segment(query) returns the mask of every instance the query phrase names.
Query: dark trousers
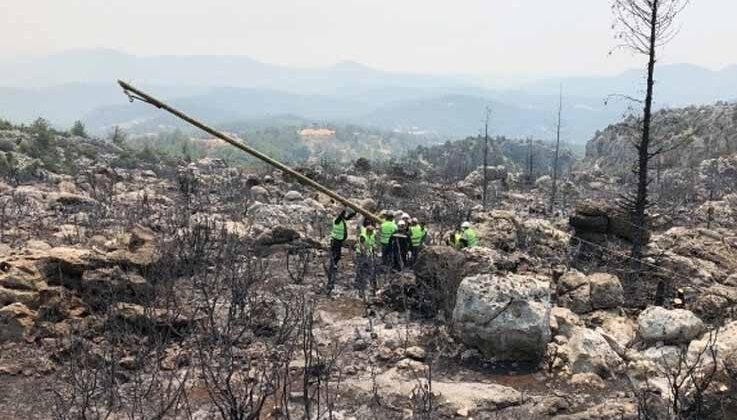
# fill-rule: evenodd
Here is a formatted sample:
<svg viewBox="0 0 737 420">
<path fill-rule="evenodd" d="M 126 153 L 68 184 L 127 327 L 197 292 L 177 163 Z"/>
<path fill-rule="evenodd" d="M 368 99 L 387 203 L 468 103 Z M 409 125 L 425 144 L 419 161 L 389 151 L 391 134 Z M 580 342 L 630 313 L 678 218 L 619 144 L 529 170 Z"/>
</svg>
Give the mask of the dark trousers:
<svg viewBox="0 0 737 420">
<path fill-rule="evenodd" d="M 331 261 L 332 266 L 337 267 L 338 263 L 341 258 L 343 241 L 340 241 L 335 239 L 331 239 L 330 245 L 330 249 Z"/>
<path fill-rule="evenodd" d="M 335 286 L 335 282 L 337 275 L 337 265 L 341 258 L 342 247 L 343 241 L 339 241 L 331 238 L 330 247 L 330 263 L 326 288 L 327 293 L 330 294 Z"/>
<path fill-rule="evenodd" d="M 390 243 L 386 244 L 382 244 L 382 265 L 386 266 L 390 266 L 392 263 L 393 253 L 393 249 L 391 241 Z"/>
<path fill-rule="evenodd" d="M 417 246 L 411 246 L 410 250 L 411 254 L 410 265 L 414 266 L 417 260 L 417 258 L 422 248 L 422 244 Z"/>
</svg>

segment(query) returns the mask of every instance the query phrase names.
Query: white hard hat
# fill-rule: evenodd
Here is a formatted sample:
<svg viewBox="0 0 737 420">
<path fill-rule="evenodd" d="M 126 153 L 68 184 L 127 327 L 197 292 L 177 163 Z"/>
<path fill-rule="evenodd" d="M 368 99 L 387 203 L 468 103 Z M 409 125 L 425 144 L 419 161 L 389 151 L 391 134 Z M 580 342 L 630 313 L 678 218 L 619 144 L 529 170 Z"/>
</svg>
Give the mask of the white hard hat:
<svg viewBox="0 0 737 420">
<path fill-rule="evenodd" d="M 404 219 L 410 219 L 410 217 L 408 213 L 402 213 L 401 218 Z"/>
<path fill-rule="evenodd" d="M 466 221 L 461 224 L 461 227 L 465 229 L 466 228 L 470 228 L 471 226 L 470 222 Z"/>
<path fill-rule="evenodd" d="M 403 227 L 401 226 L 406 226 L 406 224 L 404 220 L 400 220 L 398 223 L 398 226 Z"/>
<path fill-rule="evenodd" d="M 418 218 L 414 217 L 416 218 L 412 218 L 411 222 L 414 224 L 418 224 L 419 222 Z"/>
</svg>

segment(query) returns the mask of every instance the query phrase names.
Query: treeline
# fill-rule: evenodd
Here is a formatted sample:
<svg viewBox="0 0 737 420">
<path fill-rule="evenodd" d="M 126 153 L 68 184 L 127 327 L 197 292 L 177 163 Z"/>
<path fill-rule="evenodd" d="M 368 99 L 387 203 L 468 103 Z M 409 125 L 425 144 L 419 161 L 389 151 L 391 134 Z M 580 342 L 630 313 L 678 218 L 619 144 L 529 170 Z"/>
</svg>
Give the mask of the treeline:
<svg viewBox="0 0 737 420">
<path fill-rule="evenodd" d="M 484 153 L 484 137 L 477 136 L 433 146 L 419 146 L 406 155 L 408 160 L 414 161 L 419 165 L 428 165 L 433 175 L 448 181 L 459 180 L 463 179 L 473 171 L 483 165 Z M 540 140 L 531 140 L 509 139 L 505 137 L 489 137 L 488 166 L 503 165 L 512 170 L 528 173 L 533 178 L 552 173 L 554 157 L 554 145 Z M 576 160 L 574 153 L 568 149 L 562 149 L 560 155 L 559 168 L 565 172 Z"/>
</svg>

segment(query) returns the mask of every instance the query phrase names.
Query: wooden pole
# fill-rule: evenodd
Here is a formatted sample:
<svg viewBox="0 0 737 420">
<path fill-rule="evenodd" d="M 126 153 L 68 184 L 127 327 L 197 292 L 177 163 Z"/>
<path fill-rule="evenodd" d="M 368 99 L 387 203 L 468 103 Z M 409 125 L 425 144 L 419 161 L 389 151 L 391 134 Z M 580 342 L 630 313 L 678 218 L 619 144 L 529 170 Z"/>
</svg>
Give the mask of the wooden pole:
<svg viewBox="0 0 737 420">
<path fill-rule="evenodd" d="M 254 149 L 238 140 L 207 125 L 193 118 L 125 82 L 119 80 L 118 83 L 131 100 L 138 99 L 164 110 L 200 129 L 257 158 L 296 178 L 303 184 L 313 188 L 319 191 L 377 223 L 381 223 L 381 218 L 358 205 L 280 162 Z"/>
</svg>

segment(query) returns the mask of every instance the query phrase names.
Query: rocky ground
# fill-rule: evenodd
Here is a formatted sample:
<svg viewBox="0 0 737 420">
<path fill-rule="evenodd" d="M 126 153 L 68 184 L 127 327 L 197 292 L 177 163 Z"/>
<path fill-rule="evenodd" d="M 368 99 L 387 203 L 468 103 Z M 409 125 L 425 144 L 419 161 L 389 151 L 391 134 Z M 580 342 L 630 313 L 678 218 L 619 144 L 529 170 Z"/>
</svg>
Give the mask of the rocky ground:
<svg viewBox="0 0 737 420">
<path fill-rule="evenodd" d="M 686 224 L 664 211 L 656 216 L 644 273 L 633 281 L 625 255 L 631 227 L 601 191 L 616 193 L 621 186 L 605 174 L 573 172 L 563 181 L 555 211 L 548 211 L 549 176 L 528 185 L 514 168 L 491 167 L 493 193 L 489 210 L 480 209 L 480 170 L 459 181 L 442 182 L 402 166 L 303 167 L 299 170 L 369 208 L 407 211 L 428 223 L 430 239 L 414 267 L 395 274 L 376 266 L 376 289 L 359 298 L 351 249 L 358 217 L 349 223 L 350 238 L 343 253 L 334 294 L 325 296 L 328 226 L 342 209 L 327 197 L 310 191 L 280 173 L 264 169 L 245 171 L 212 159 L 163 167 L 116 167 L 103 157 L 83 165 L 73 174 L 44 171 L 19 183 L 16 177 L 0 184 L 0 418 L 176 418 L 475 419 L 558 418 L 562 419 L 737 418 L 737 266 L 736 203 L 721 199 L 719 218 L 693 218 Z M 452 228 L 468 218 L 481 237 L 480 247 L 459 252 L 443 245 Z"/>
</svg>

